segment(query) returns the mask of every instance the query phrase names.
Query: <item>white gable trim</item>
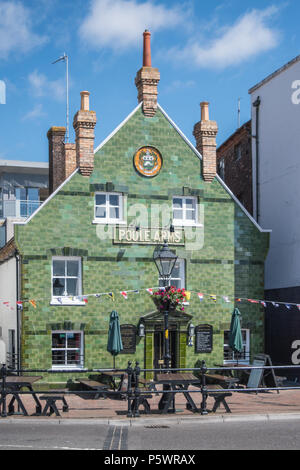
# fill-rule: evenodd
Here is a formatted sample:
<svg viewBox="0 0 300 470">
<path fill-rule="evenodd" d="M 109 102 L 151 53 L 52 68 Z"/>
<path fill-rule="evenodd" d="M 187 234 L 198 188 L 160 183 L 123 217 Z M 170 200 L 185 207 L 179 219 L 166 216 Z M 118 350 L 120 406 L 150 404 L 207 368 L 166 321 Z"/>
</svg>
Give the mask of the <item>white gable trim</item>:
<svg viewBox="0 0 300 470">
<path fill-rule="evenodd" d="M 271 233 L 271 230 L 262 229 L 256 221 L 249 213 L 236 197 L 226 185 L 222 179 L 217 174 L 216 177 L 217 179 L 234 201 L 261 233 Z M 13 224 L 20 225 L 25 225 L 32 220 L 34 216 L 48 204 L 48 203 L 62 188 L 78 171 L 78 168 L 46 199 L 43 203 L 30 217 L 23 222 L 16 222 Z M 202 156 L 200 153 L 183 133 L 180 129 L 168 115 L 158 103 L 158 108 L 169 122 L 195 154 L 202 161 Z M 105 138 L 99 146 L 94 150 L 94 154 L 100 150 L 131 118 L 142 105 L 142 101 L 121 123 L 109 136 Z"/>
<path fill-rule="evenodd" d="M 103 142 L 94 150 L 94 154 L 100 150 L 117 132 L 121 129 L 136 112 L 142 105 L 143 104 L 142 102 L 138 104 L 138 105 L 121 123 L 108 137 L 107 136 Z"/>
<path fill-rule="evenodd" d="M 216 177 L 219 182 L 224 188 L 234 201 L 241 209 L 261 233 L 270 233 L 273 231 L 271 230 L 262 229 L 262 228 L 245 208 L 232 192 L 220 177 L 217 173 Z M 178 127 L 167 114 L 158 103 L 158 107 L 163 114 L 170 123 L 183 139 L 189 146 L 198 157 L 202 161 L 202 156 L 200 153 Z"/>
<path fill-rule="evenodd" d="M 49 196 L 33 214 L 27 219 L 23 222 L 14 222 L 14 225 L 25 225 L 32 220 L 35 215 L 43 209 L 48 203 L 62 188 L 78 171 L 78 169 L 77 169 L 65 180 L 64 180 L 62 184 Z"/>
</svg>

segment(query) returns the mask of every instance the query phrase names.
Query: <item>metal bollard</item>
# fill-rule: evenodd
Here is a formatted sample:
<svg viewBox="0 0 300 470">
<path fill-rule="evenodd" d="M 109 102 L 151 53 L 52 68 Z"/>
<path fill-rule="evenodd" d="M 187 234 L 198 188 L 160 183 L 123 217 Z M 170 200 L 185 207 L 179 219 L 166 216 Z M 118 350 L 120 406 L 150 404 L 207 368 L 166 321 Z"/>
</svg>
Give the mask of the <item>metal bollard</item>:
<svg viewBox="0 0 300 470">
<path fill-rule="evenodd" d="M 134 370 L 135 390 L 134 397 L 135 395 L 134 404 L 134 417 L 140 417 L 139 408 L 139 402 L 140 394 L 139 383 L 140 371 L 139 362 L 136 362 L 136 365 Z"/>
<path fill-rule="evenodd" d="M 208 394 L 207 395 L 206 379 L 205 375 L 207 371 L 207 369 L 205 361 L 202 361 L 201 364 L 201 391 L 202 395 L 201 410 L 201 415 L 207 415 L 208 413 L 206 406 Z"/>
<path fill-rule="evenodd" d="M 0 376 L 2 380 L 1 391 L 1 395 L 0 404 L 2 404 L 1 416 L 3 417 L 7 417 L 6 402 L 6 398 L 7 394 L 6 389 L 6 381 L 7 371 L 6 364 L 3 364 L 0 372 Z"/>
<path fill-rule="evenodd" d="M 128 408 L 127 417 L 131 417 L 133 416 L 132 411 L 132 382 L 133 370 L 131 366 L 132 364 L 131 360 L 130 362 L 129 360 L 127 369 L 128 379 L 127 397 L 128 403 Z"/>
</svg>

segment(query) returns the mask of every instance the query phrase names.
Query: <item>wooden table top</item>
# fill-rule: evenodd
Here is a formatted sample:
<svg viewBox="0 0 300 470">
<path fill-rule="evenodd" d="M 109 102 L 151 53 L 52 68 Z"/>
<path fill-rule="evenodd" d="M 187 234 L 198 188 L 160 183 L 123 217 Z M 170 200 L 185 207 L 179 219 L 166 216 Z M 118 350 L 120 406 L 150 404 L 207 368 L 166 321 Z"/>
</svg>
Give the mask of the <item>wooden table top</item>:
<svg viewBox="0 0 300 470">
<path fill-rule="evenodd" d="M 170 382 L 185 383 L 183 382 L 195 383 L 200 381 L 200 379 L 196 377 L 193 373 L 163 373 L 161 374 L 157 374 L 157 382 L 165 382 L 172 383 Z"/>
<path fill-rule="evenodd" d="M 6 384 L 15 384 L 19 385 L 24 383 L 25 384 L 30 383 L 28 384 L 32 384 L 37 381 L 43 378 L 42 376 L 7 376 L 5 380 Z M 2 383 L 2 379 L 1 378 L 0 383 Z"/>
</svg>

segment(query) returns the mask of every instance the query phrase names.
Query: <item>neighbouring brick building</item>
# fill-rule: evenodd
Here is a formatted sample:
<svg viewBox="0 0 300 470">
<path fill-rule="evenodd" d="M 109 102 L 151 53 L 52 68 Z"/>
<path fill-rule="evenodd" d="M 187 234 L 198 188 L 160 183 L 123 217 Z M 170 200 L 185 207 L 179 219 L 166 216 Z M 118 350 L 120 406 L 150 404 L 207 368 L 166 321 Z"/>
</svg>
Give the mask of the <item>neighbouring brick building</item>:
<svg viewBox="0 0 300 470">
<path fill-rule="evenodd" d="M 252 153 L 251 148 L 252 144 L 251 131 L 251 120 L 244 124 L 221 145 L 217 150 L 217 161 L 218 173 L 225 183 L 231 190 L 252 216 L 253 214 L 252 174 Z"/>
<path fill-rule="evenodd" d="M 236 298 L 263 298 L 264 261 L 268 250 L 269 232 L 262 230 L 216 174 L 216 123 L 209 120 L 208 103 L 201 103 L 201 121 L 195 125 L 196 149 L 182 133 L 157 102 L 158 70 L 151 67 L 150 33 L 144 32 L 144 63 L 136 78 L 139 104 L 117 129 L 94 150 L 95 113 L 89 110 L 89 93 L 81 92 L 81 108 L 74 118 L 76 138 L 76 167 L 67 177 L 63 158 L 64 134 L 61 128 L 51 128 L 49 133 L 50 165 L 58 165 L 49 172 L 55 179 L 50 186 L 54 191 L 34 215 L 25 222 L 15 226 L 14 248 L 20 255 L 20 299 L 23 303 L 21 339 L 21 362 L 23 367 L 47 369 L 81 367 L 83 375 L 85 368 L 111 367 L 114 361 L 106 349 L 110 314 L 113 309 L 118 311 L 124 342 L 124 350 L 116 359 L 116 367 L 126 367 L 128 360 L 137 360 L 148 369 L 158 365 L 163 356 L 163 318 L 155 307 L 148 289 L 161 285 L 152 255 L 155 247 L 166 239 L 179 257 L 170 282 L 178 287 L 184 287 L 192 293 L 186 311 L 170 313 L 171 365 L 179 367 L 192 367 L 204 358 L 210 366 L 231 358 L 227 343 L 227 335 Z M 243 359 L 246 363 L 252 354 L 264 351 L 264 311 L 261 305 L 239 302 L 245 346 Z M 200 352 L 197 335 L 192 348 L 188 332 L 191 321 L 198 331 L 210 324 L 213 334 L 210 352 Z M 44 380 L 57 382 L 57 377 L 44 373 Z M 70 380 L 70 375 L 60 374 L 59 381 Z"/>
</svg>

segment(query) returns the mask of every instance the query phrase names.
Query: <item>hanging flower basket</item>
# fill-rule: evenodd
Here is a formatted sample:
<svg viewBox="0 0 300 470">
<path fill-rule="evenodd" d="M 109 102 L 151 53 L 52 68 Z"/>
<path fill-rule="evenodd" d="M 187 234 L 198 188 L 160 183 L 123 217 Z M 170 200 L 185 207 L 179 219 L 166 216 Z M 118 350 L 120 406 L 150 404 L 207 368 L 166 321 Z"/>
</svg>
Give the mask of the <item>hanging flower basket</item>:
<svg viewBox="0 0 300 470">
<path fill-rule="evenodd" d="M 168 311 L 179 309 L 184 312 L 184 308 L 183 304 L 186 300 L 186 296 L 185 289 L 177 289 L 174 285 L 165 289 L 161 289 L 153 293 L 152 298 L 159 311 L 170 310 Z"/>
</svg>

